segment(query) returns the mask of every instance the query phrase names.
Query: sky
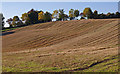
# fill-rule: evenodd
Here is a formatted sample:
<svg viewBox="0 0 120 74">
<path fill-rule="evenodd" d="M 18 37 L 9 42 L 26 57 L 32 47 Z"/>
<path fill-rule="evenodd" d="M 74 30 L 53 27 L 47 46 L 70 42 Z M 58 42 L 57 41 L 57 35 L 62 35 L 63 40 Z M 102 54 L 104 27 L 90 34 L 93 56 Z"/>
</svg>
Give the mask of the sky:
<svg viewBox="0 0 120 74">
<path fill-rule="evenodd" d="M 55 10 L 58 9 L 56 10 L 60 9 L 64 9 L 66 14 L 68 14 L 68 13 L 71 8 L 73 9 L 77 9 L 81 12 L 83 12 L 83 11 L 86 7 L 90 7 L 92 10 L 92 11 L 96 10 L 100 13 L 107 13 L 109 12 L 114 13 L 118 11 L 118 2 L 2 2 L 2 12 L 5 18 L 5 22 L 8 18 L 12 18 L 13 16 L 17 16 L 21 17 L 22 14 L 29 11 L 29 10 L 33 8 L 33 9 L 38 10 L 43 10 L 45 12 L 47 11 L 51 13 Z M 8 26 L 7 22 L 5 26 Z"/>
<path fill-rule="evenodd" d="M 17 2 L 15 1 L 20 2 L 116 2 L 120 1 L 120 0 L 0 0 L 3 2 Z"/>
</svg>

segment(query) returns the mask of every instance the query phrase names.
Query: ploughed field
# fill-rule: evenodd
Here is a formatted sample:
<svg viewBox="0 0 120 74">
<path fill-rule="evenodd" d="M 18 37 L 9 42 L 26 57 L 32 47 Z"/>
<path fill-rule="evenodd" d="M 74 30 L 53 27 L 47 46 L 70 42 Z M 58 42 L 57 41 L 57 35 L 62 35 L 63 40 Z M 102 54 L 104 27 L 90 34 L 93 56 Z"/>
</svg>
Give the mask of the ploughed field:
<svg viewBox="0 0 120 74">
<path fill-rule="evenodd" d="M 119 26 L 118 19 L 90 19 L 88 20 L 80 20 L 64 21 L 60 21 L 44 23 L 36 24 L 28 26 L 5 32 L 3 32 L 2 41 L 2 50 L 3 54 L 2 59 L 2 67 L 3 72 L 54 72 L 62 72 L 66 71 L 79 72 L 114 72 L 118 71 L 118 24 Z"/>
</svg>

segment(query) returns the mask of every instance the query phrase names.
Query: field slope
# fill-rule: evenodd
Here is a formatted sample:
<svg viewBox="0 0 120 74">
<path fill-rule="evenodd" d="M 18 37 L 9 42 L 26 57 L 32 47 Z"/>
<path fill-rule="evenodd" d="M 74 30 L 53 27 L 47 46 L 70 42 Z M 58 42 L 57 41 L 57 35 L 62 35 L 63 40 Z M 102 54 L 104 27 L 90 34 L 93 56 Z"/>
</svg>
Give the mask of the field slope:
<svg viewBox="0 0 120 74">
<path fill-rule="evenodd" d="M 2 57 L 3 63 L 3 72 L 26 72 L 30 71 L 35 72 L 57 72 L 61 71 L 86 72 L 113 72 L 118 71 L 118 55 L 118 19 L 92 19 L 88 20 L 82 20 L 62 21 L 52 22 L 37 24 L 32 25 L 5 32 L 3 32 L 3 37 L 2 35 L 3 41 L 3 50 L 2 48 L 3 55 L 3 59 Z"/>
</svg>

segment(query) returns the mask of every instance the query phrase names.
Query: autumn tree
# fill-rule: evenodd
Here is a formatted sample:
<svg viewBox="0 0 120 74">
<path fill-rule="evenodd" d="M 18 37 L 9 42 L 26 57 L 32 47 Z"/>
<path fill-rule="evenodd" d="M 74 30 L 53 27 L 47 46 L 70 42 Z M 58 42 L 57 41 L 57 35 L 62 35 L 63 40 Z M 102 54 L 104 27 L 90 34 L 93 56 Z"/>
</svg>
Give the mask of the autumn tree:
<svg viewBox="0 0 120 74">
<path fill-rule="evenodd" d="M 52 18 L 58 20 L 59 16 L 59 11 L 58 10 L 54 10 L 52 14 Z"/>
<path fill-rule="evenodd" d="M 79 16 L 79 10 L 75 10 L 74 12 L 74 16 L 77 17 Z"/>
<path fill-rule="evenodd" d="M 69 14 L 70 20 L 74 19 L 74 9 L 70 9 L 69 12 Z"/>
<path fill-rule="evenodd" d="M 44 12 L 42 10 L 39 14 L 38 12 L 38 18 L 39 22 L 44 22 Z"/>
<path fill-rule="evenodd" d="M 30 22 L 30 18 L 28 17 L 28 13 L 23 13 L 21 18 L 22 20 L 23 21 L 24 21 L 26 25 L 28 25 L 32 22 Z"/>
<path fill-rule="evenodd" d="M 91 8 L 85 8 L 83 12 L 84 17 L 87 17 L 89 19 L 93 18 L 93 14 Z"/>
<path fill-rule="evenodd" d="M 27 21 L 28 17 L 28 15 L 29 14 L 26 13 L 22 14 L 22 18 L 21 16 L 22 21 Z"/>
</svg>

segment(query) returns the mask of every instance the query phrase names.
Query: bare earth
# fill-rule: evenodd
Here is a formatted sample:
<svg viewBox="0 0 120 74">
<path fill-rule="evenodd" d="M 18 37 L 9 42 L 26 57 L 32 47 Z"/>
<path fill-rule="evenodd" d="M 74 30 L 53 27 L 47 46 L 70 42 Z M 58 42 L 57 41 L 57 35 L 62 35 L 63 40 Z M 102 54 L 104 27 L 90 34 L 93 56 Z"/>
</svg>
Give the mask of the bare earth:
<svg viewBox="0 0 120 74">
<path fill-rule="evenodd" d="M 63 21 L 51 22 L 39 24 L 32 25 L 13 30 L 6 33 L 4 32 L 2 37 L 3 41 L 3 50 L 2 48 L 3 55 L 3 59 L 2 57 L 3 63 L 3 72 L 30 72 L 28 71 L 37 72 L 57 72 L 61 71 L 88 72 L 101 72 L 99 71 L 106 72 L 113 72 L 118 71 L 118 58 L 117 60 L 118 54 L 118 20 L 120 19 L 92 19 L 88 20 L 81 20 Z"/>
</svg>

